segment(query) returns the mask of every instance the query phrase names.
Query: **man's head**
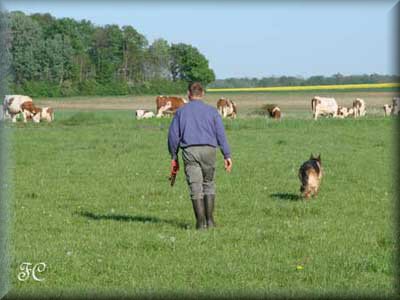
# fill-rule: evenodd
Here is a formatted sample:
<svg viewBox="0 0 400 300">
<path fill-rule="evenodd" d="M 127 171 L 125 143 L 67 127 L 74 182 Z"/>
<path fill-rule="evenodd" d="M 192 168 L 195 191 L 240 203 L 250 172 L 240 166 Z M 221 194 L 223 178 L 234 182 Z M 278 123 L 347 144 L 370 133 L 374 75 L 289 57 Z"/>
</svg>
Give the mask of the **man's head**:
<svg viewBox="0 0 400 300">
<path fill-rule="evenodd" d="M 188 96 L 189 100 L 196 99 L 200 99 L 204 97 L 204 90 L 201 84 L 202 83 L 196 82 L 189 84 L 188 91 Z"/>
</svg>

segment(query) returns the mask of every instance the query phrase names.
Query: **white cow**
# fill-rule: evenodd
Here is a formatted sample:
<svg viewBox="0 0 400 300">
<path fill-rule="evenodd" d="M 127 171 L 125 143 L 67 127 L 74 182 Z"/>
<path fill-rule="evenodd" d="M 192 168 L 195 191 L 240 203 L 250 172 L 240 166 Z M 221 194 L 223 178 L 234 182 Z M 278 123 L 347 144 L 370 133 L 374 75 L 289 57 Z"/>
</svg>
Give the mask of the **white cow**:
<svg viewBox="0 0 400 300">
<path fill-rule="evenodd" d="M 393 98 L 392 113 L 393 115 L 397 115 L 399 114 L 400 106 L 400 97 L 395 97 Z"/>
<path fill-rule="evenodd" d="M 15 124 L 18 114 L 22 113 L 25 124 L 27 120 L 31 118 L 35 123 L 40 123 L 40 109 L 34 105 L 32 100 L 30 97 L 22 95 L 6 95 L 4 99 L 3 105 L 5 105 L 6 112 L 10 117 Z"/>
<path fill-rule="evenodd" d="M 338 106 L 336 100 L 333 98 L 315 96 L 311 101 L 311 108 L 312 106 L 313 116 L 314 120 L 317 120 L 319 114 L 320 115 L 331 115 L 336 118 L 338 110 Z"/>
<path fill-rule="evenodd" d="M 138 110 L 136 110 L 136 117 L 138 120 L 142 119 L 146 119 L 155 117 L 155 116 L 154 112 L 146 110 L 140 109 Z"/>
<path fill-rule="evenodd" d="M 356 118 L 361 116 L 365 116 L 366 112 L 366 107 L 365 102 L 364 100 L 360 98 L 356 98 L 353 102 L 354 116 Z"/>
</svg>

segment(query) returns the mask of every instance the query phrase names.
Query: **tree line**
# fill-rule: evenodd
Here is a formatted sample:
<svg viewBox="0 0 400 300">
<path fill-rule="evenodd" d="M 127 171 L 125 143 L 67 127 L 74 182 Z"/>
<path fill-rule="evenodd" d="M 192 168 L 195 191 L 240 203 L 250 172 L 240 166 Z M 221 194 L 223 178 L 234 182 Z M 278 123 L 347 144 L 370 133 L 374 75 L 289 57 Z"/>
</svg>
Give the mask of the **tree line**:
<svg viewBox="0 0 400 300">
<path fill-rule="evenodd" d="M 60 96 L 93 95 L 160 94 L 185 93 L 189 81 L 200 81 L 209 87 L 220 88 L 311 85 L 398 82 L 400 76 L 371 74 L 345 76 L 339 73 L 329 76 L 312 76 L 308 78 L 297 76 L 275 76 L 259 78 L 231 78 L 215 80 L 215 73 L 209 66 L 207 58 L 196 48 L 191 45 L 182 43 L 169 43 L 166 39 L 159 38 L 150 43 L 145 36 L 129 25 L 125 26 L 112 25 L 98 26 L 87 20 L 76 20 L 69 18 L 56 18 L 47 13 L 27 15 L 19 11 L 0 13 L 1 39 L 4 44 L 0 56 L 2 63 L 1 80 L 7 79 L 10 93 L 50 97 Z M 2 74 L 8 69 L 8 73 Z"/>
<path fill-rule="evenodd" d="M 161 38 L 149 43 L 146 37 L 130 25 L 126 26 L 111 25 L 97 26 L 86 20 L 77 21 L 70 18 L 56 18 L 49 14 L 35 14 L 27 15 L 19 11 L 2 14 L 8 20 L 9 36 L 10 70 L 9 83 L 11 92 L 36 96 L 110 95 L 176 93 L 186 92 L 187 83 L 193 81 L 199 81 L 207 84 L 215 80 L 215 73 L 209 66 L 208 61 L 198 49 L 190 45 L 182 43 L 172 44 Z"/>
<path fill-rule="evenodd" d="M 385 83 L 390 82 L 400 82 L 400 77 L 396 75 L 364 74 L 360 75 L 348 75 L 346 76 L 339 73 L 330 76 L 325 76 L 319 75 L 306 78 L 298 76 L 284 76 L 276 77 L 278 76 L 264 77 L 260 79 L 256 78 L 237 78 L 217 79 L 207 87 L 214 88 L 246 88 L 259 87 L 282 86 L 298 86 L 321 85 L 358 84 Z"/>
</svg>

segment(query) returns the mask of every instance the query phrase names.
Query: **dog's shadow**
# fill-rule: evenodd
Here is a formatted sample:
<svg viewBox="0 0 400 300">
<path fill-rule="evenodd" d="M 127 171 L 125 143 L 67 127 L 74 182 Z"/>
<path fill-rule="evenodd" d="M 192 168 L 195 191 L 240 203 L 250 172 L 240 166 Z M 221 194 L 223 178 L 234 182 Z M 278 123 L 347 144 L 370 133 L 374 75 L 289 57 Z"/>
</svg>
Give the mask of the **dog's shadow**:
<svg viewBox="0 0 400 300">
<path fill-rule="evenodd" d="M 291 193 L 274 193 L 270 195 L 273 198 L 278 200 L 293 201 L 298 201 L 302 199 L 302 197 L 300 195 Z"/>
<path fill-rule="evenodd" d="M 132 215 L 110 214 L 96 214 L 91 212 L 85 211 L 81 212 L 77 212 L 76 214 L 89 219 L 97 221 L 104 220 L 109 220 L 123 222 L 138 222 L 142 223 L 163 224 L 161 223 L 175 226 L 182 229 L 187 229 L 191 226 L 187 223 L 176 220 L 162 219 L 152 216 Z"/>
</svg>

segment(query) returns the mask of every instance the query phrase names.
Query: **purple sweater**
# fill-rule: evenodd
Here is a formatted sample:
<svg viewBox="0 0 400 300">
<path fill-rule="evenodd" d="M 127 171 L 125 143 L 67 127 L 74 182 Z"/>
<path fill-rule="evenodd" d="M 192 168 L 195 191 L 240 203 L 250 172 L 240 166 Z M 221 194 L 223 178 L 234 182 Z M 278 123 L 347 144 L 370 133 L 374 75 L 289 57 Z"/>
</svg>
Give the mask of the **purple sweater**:
<svg viewBox="0 0 400 300">
<path fill-rule="evenodd" d="M 200 100 L 192 100 L 187 104 L 177 110 L 169 128 L 168 139 L 168 148 L 171 155 L 172 159 L 176 159 L 179 148 L 184 148 L 197 145 L 206 145 L 214 147 L 219 146 L 225 159 L 230 158 L 231 155 L 229 146 L 226 138 L 222 119 L 215 108 L 206 104 Z"/>
</svg>

